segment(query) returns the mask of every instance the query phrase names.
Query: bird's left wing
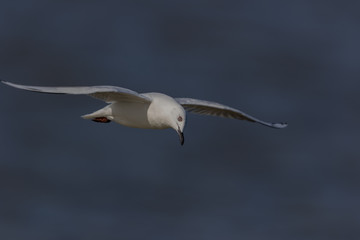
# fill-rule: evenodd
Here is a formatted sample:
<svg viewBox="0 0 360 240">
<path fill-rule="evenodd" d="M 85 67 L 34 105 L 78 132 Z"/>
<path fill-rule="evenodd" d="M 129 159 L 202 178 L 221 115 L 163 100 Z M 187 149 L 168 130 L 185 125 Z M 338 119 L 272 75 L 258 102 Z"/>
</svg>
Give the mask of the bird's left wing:
<svg viewBox="0 0 360 240">
<path fill-rule="evenodd" d="M 231 107 L 214 102 L 189 98 L 176 98 L 176 101 L 183 106 L 185 110 L 195 113 L 205 115 L 219 116 L 221 117 L 232 118 L 242 120 L 246 120 L 251 122 L 255 122 L 269 127 L 276 128 L 283 128 L 288 125 L 285 123 L 271 123 L 260 120 Z"/>
<path fill-rule="evenodd" d="M 131 102 L 143 102 L 141 103 L 151 102 L 151 99 L 143 95 L 129 89 L 113 86 L 98 86 L 76 87 L 53 87 L 33 86 L 21 85 L 3 81 L 1 82 L 13 87 L 25 90 L 44 93 L 63 94 L 84 95 L 88 95 L 103 101 L 108 102 L 128 101 Z"/>
</svg>

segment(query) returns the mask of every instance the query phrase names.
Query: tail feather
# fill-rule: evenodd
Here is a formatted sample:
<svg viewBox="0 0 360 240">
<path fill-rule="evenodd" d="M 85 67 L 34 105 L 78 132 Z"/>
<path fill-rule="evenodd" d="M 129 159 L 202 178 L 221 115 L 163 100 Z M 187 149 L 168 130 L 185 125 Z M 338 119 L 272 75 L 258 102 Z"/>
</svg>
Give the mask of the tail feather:
<svg viewBox="0 0 360 240">
<path fill-rule="evenodd" d="M 90 119 L 90 120 L 102 118 L 108 118 L 106 119 L 111 120 L 113 118 L 111 112 L 111 108 L 108 106 L 105 107 L 92 113 L 81 116 L 84 119 Z"/>
<path fill-rule="evenodd" d="M 89 114 L 83 115 L 81 117 L 84 119 L 90 119 L 90 120 L 95 118 L 93 114 L 93 113 Z"/>
</svg>

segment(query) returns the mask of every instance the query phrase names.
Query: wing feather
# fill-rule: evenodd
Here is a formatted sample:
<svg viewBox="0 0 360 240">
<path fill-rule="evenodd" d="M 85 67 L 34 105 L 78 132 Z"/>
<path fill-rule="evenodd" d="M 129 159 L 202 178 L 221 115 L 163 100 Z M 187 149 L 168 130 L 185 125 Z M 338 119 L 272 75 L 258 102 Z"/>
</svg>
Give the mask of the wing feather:
<svg viewBox="0 0 360 240">
<path fill-rule="evenodd" d="M 203 115 L 209 115 L 235 119 L 242 120 L 246 120 L 251 122 L 255 122 L 269 127 L 276 128 L 283 128 L 288 125 L 285 123 L 271 123 L 260 120 L 234 108 L 221 104 L 214 102 L 189 98 L 176 98 L 176 101 L 183 106 L 185 110 L 195 113 Z"/>
<path fill-rule="evenodd" d="M 151 99 L 143 95 L 129 89 L 113 86 L 97 86 L 75 87 L 54 87 L 32 86 L 16 84 L 10 82 L 2 81 L 3 83 L 13 87 L 25 90 L 43 93 L 62 94 L 84 95 L 88 95 L 103 101 L 108 102 L 124 101 L 137 102 L 150 102 Z"/>
</svg>

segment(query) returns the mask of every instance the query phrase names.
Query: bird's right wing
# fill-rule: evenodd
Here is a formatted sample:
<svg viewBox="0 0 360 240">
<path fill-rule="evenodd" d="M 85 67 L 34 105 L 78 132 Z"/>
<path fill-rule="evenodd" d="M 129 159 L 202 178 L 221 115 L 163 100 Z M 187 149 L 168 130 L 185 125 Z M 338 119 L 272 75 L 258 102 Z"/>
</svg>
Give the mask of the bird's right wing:
<svg viewBox="0 0 360 240">
<path fill-rule="evenodd" d="M 151 102 L 151 99 L 143 95 L 131 90 L 124 88 L 113 86 L 98 86 L 76 87 L 51 87 L 35 86 L 21 85 L 3 81 L 1 82 L 13 87 L 25 90 L 36 92 L 58 94 L 63 94 L 84 95 L 88 95 L 98 99 L 109 103 L 114 102 L 124 101 L 131 102 L 137 102 L 146 103 Z"/>
</svg>

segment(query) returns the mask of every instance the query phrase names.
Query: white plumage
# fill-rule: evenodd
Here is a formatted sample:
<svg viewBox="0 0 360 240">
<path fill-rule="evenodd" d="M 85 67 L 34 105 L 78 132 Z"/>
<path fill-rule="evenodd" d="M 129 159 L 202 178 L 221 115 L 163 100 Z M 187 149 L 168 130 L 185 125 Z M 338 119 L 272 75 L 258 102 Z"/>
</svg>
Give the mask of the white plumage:
<svg viewBox="0 0 360 240">
<path fill-rule="evenodd" d="M 224 117 L 250 121 L 274 128 L 283 128 L 288 125 L 285 123 L 270 123 L 257 119 L 234 108 L 228 106 L 213 102 L 189 98 L 173 98 L 161 93 L 144 93 L 140 94 L 134 91 L 124 88 L 112 86 L 67 87 L 53 87 L 31 86 L 21 85 L 3 81 L 3 83 L 13 87 L 30 91 L 45 93 L 64 94 L 88 95 L 109 103 L 107 106 L 93 113 L 82 116 L 83 118 L 93 120 L 97 122 L 108 122 L 112 121 L 129 127 L 158 129 L 173 128 L 178 132 L 182 144 L 184 143 L 183 130 L 185 126 L 186 116 L 185 110 L 199 114 Z"/>
</svg>

